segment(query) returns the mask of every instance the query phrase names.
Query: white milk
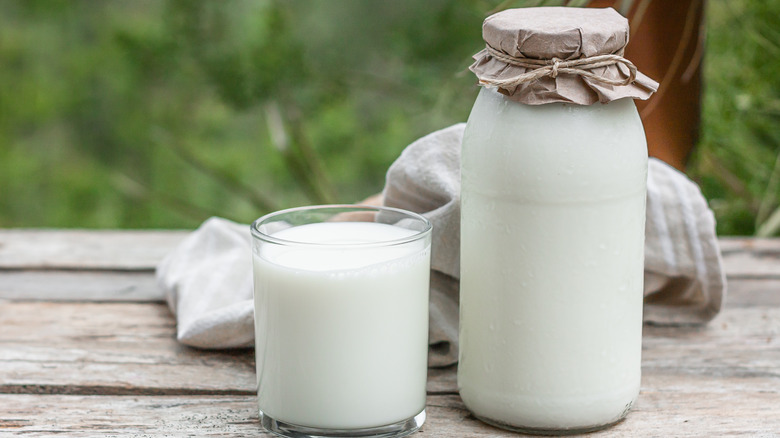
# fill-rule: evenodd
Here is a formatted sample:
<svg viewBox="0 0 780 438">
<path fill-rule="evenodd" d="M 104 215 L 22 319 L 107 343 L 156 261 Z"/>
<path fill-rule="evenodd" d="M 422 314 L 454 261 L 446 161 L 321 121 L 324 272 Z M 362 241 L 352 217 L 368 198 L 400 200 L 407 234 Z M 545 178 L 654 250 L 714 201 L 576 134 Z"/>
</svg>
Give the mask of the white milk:
<svg viewBox="0 0 780 438">
<path fill-rule="evenodd" d="M 254 255 L 255 273 L 255 302 L 259 407 L 262 412 L 276 420 L 301 426 L 321 428 L 364 428 L 395 423 L 415 416 L 424 409 L 426 394 L 428 315 L 430 248 L 428 239 L 392 246 L 357 245 L 334 248 L 332 244 L 357 244 L 392 240 L 412 236 L 418 232 L 394 226 L 375 223 L 330 222 L 298 226 L 277 232 L 272 236 L 280 239 L 322 243 L 318 247 L 265 245 Z"/>
<path fill-rule="evenodd" d="M 469 119 L 463 142 L 462 178 L 460 362 L 458 380 L 461 395 L 468 408 L 481 419 L 520 429 L 586 429 L 620 420 L 638 395 L 640 380 L 643 280 L 643 256 L 647 155 L 643 130 L 632 100 L 624 99 L 605 105 L 582 106 L 553 104 L 531 107 L 509 101 L 490 89 L 482 89 Z"/>
</svg>

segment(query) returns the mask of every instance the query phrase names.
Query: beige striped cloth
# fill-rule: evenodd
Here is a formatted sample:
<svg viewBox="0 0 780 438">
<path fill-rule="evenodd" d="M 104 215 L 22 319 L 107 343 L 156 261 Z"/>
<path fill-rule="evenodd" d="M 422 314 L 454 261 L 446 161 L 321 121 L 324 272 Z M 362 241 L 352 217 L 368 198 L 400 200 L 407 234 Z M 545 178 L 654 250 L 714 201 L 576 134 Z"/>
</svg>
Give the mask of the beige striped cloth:
<svg viewBox="0 0 780 438">
<path fill-rule="evenodd" d="M 720 311 L 726 295 L 726 283 L 715 232 L 714 217 L 698 187 L 683 174 L 658 160 L 649 161 L 645 259 L 645 322 L 660 324 L 704 324 Z M 253 339 L 252 270 L 249 227 L 213 217 L 189 236 L 159 264 L 157 278 L 177 319 L 177 340 L 188 345 L 204 348 L 226 348 L 252 346 Z M 429 366 L 446 366 L 457 362 L 458 312 L 460 147 L 465 124 L 457 124 L 424 137 L 409 145 L 388 171 L 384 196 L 385 204 L 422 213 L 434 223 L 430 313 Z"/>
</svg>

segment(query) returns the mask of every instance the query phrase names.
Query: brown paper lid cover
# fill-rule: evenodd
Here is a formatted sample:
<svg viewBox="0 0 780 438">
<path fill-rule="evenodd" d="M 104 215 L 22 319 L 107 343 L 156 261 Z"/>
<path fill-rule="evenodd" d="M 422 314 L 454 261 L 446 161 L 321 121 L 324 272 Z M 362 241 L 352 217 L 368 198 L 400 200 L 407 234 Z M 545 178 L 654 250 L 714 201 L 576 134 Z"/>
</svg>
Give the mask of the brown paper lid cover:
<svg viewBox="0 0 780 438">
<path fill-rule="evenodd" d="M 631 63 L 622 57 L 629 38 L 629 22 L 612 8 L 601 9 L 562 7 L 509 9 L 490 16 L 483 22 L 483 36 L 487 47 L 474 56 L 475 61 L 470 68 L 478 77 L 482 85 L 493 86 L 513 100 L 530 105 L 559 102 L 589 105 L 598 102 L 604 103 L 627 97 L 646 100 L 658 88 L 659 84 L 636 70 Z M 532 77 L 515 83 L 523 75 Z M 600 58 L 608 58 L 605 62 L 595 63 Z M 636 76 L 631 79 L 631 67 Z"/>
</svg>

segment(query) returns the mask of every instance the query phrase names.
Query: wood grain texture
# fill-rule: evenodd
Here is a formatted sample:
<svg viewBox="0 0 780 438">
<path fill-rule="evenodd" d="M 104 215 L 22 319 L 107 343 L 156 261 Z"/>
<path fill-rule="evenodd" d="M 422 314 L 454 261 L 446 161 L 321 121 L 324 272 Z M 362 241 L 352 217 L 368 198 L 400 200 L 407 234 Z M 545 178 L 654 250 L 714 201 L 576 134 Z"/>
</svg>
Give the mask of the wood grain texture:
<svg viewBox="0 0 780 438">
<path fill-rule="evenodd" d="M 150 270 L 191 231 L 187 230 L 52 230 L 0 229 L 0 269 L 93 269 Z M 780 278 L 780 239 L 720 238 L 719 242 L 728 275 L 733 277 L 742 276 L 760 277 L 765 276 Z"/>
<path fill-rule="evenodd" d="M 52 436 L 85 437 L 137 436 L 150 437 L 193 436 L 202 437 L 249 436 L 271 437 L 259 424 L 255 396 L 167 396 L 163 397 L 147 396 L 86 396 L 59 395 L 41 396 L 19 395 L 0 395 L 0 436 L 48 437 Z"/>
<path fill-rule="evenodd" d="M 41 437 L 56 435 L 74 437 L 113 436 L 269 436 L 259 425 L 256 400 L 253 396 L 100 396 L 64 395 L 41 396 L 25 395 L 0 395 L 0 435 Z M 643 389 L 637 403 L 626 420 L 606 430 L 586 435 L 590 437 L 627 437 L 648 436 L 669 437 L 737 436 L 774 437 L 780 430 L 780 408 L 775 393 L 746 393 L 738 390 L 718 391 L 701 390 L 688 393 L 678 393 Z M 471 415 L 456 395 L 431 395 L 427 401 L 427 419 L 421 431 L 415 437 L 517 437 L 521 435 L 498 429 L 480 422 Z"/>
<path fill-rule="evenodd" d="M 719 244 L 723 258 L 726 275 L 731 279 L 742 278 L 780 278 L 780 239 L 720 238 Z"/>
<path fill-rule="evenodd" d="M 106 301 L 151 302 L 162 302 L 163 293 L 156 283 L 153 271 L 141 271 L 120 272 L 108 270 L 104 271 L 54 270 L 0 270 L 0 300 L 27 301 L 64 301 L 77 302 L 81 301 L 96 302 Z M 731 307 L 760 306 L 780 306 L 780 278 L 765 278 L 738 277 L 729 279 L 728 286 L 727 305 Z"/>
<path fill-rule="evenodd" d="M 724 391 L 712 392 L 703 390 L 681 393 L 643 389 L 636 404 L 625 420 L 607 429 L 583 436 L 592 437 L 706 437 L 729 436 L 773 437 L 780 436 L 780 406 L 777 402 L 778 393 L 758 393 L 734 391 Z M 469 413 L 458 396 L 432 396 L 428 398 L 428 419 L 424 428 L 424 436 L 445 437 L 512 437 L 527 436 L 501 430 L 476 421 Z"/>
<path fill-rule="evenodd" d="M 249 350 L 209 351 L 186 347 L 175 340 L 175 322 L 165 304 L 116 303 L 5 302 L 0 308 L 0 392 L 72 393 L 83 394 L 184 394 L 193 393 L 254 394 L 255 383 L 253 356 Z"/>
<path fill-rule="evenodd" d="M 0 393 L 75 394 L 145 395 L 178 394 L 254 394 L 256 389 L 254 355 L 250 349 L 224 350 L 201 350 L 182 345 L 175 340 L 175 321 L 166 306 L 160 303 L 58 303 L 29 301 L 17 302 L 8 301 L 0 304 Z M 454 367 L 430 370 L 429 391 L 439 394 L 456 392 Z"/>
<path fill-rule="evenodd" d="M 154 282 L 153 267 L 187 232 L 149 232 L 0 230 L 0 436 L 266 436 L 257 422 L 254 361 L 252 350 L 210 351 L 187 348 L 175 341 L 175 322 Z M 724 261 L 730 280 L 725 310 L 706 327 L 644 327 L 642 393 L 628 420 L 592 436 L 780 436 L 780 239 L 721 239 Z M 456 367 L 429 370 L 428 420 L 419 436 L 518 437 L 474 420 L 457 395 Z"/>
<path fill-rule="evenodd" d="M 24 302 L 4 302 L 0 308 L 0 377 L 0 392 L 10 393 L 135 394 L 253 394 L 255 386 L 253 356 L 250 350 L 214 351 L 193 349 L 175 342 L 175 321 L 165 305 L 154 303 L 60 303 Z M 773 383 L 780 388 L 780 307 L 756 305 L 728 308 L 714 321 L 706 327 L 672 327 L 646 326 L 644 333 L 643 367 L 645 375 L 675 376 L 683 380 L 693 376 L 718 376 L 722 378 L 763 377 L 777 380 Z M 434 394 L 452 394 L 456 392 L 455 366 L 440 370 L 431 370 L 428 390 Z"/>
<path fill-rule="evenodd" d="M 158 287 L 153 273 L 148 271 L 139 271 L 119 272 L 115 271 L 37 270 L 12 270 L 8 271 L 0 271 L 0 299 L 12 300 L 49 301 L 89 301 L 93 302 L 108 301 L 159 302 L 163 300 L 163 291 Z"/>
<path fill-rule="evenodd" d="M 92 230 L 39 230 L 8 229 L 0 231 L 0 269 L 105 269 L 128 270 L 151 270 L 173 248 L 187 235 L 190 231 Z"/>
<path fill-rule="evenodd" d="M 737 278 L 728 280 L 728 289 L 726 299 L 726 308 L 747 307 L 780 307 L 780 278 L 768 278 L 764 279 L 744 278 Z"/>
</svg>

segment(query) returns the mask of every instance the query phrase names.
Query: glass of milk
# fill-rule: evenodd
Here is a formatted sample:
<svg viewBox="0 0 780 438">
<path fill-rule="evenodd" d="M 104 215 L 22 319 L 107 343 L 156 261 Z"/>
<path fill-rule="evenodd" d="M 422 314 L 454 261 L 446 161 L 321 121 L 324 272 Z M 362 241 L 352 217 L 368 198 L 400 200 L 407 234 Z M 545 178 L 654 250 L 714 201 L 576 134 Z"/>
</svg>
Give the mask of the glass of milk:
<svg viewBox="0 0 780 438">
<path fill-rule="evenodd" d="M 417 430 L 425 420 L 428 334 L 428 314 L 431 223 L 421 215 L 397 209 L 381 207 L 336 205 L 295 208 L 270 214 L 252 223 L 256 351 L 259 410 L 262 425 L 275 434 L 293 437 L 326 436 L 404 436 Z"/>
</svg>

